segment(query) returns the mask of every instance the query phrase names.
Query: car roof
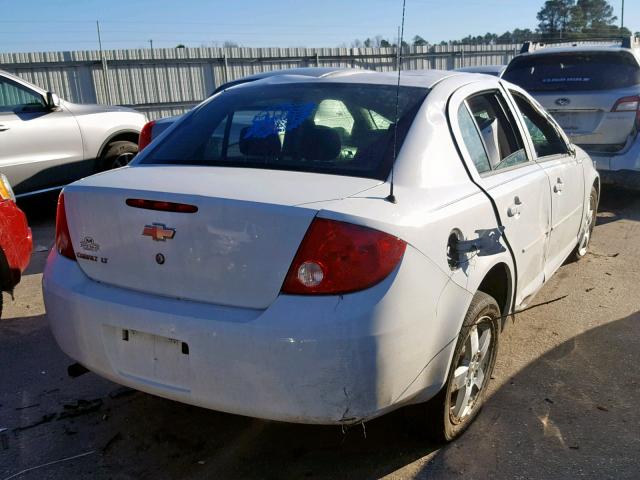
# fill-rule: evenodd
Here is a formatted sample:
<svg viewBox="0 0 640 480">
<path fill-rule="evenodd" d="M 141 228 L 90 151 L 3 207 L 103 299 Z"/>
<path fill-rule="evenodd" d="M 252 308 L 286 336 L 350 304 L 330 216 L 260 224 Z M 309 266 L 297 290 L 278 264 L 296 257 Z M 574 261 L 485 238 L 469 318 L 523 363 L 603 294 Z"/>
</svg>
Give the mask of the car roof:
<svg viewBox="0 0 640 480">
<path fill-rule="evenodd" d="M 308 68 L 299 68 L 262 72 L 242 79 L 236 82 L 230 82 L 220 87 L 215 91 L 257 81 L 268 83 L 301 83 L 311 81 L 317 81 L 331 83 L 371 84 L 388 85 L 398 85 L 398 71 L 379 72 L 363 69 L 339 67 L 327 68 L 310 67 Z M 461 72 L 438 70 L 408 70 L 401 72 L 400 85 L 427 88 L 431 88 L 445 78 L 455 75 L 463 75 Z"/>
</svg>

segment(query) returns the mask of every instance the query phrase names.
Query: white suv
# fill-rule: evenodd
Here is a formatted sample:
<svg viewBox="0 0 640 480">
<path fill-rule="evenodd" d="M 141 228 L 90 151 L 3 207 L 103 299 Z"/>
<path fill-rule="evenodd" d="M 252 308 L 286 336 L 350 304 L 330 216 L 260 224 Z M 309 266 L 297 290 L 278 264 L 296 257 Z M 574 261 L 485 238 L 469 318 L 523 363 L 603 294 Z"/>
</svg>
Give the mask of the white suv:
<svg viewBox="0 0 640 480">
<path fill-rule="evenodd" d="M 144 115 L 132 109 L 118 106 L 74 104 L 61 99 L 57 96 L 6 72 L 0 71 L 0 173 L 5 174 L 18 197 L 58 188 L 66 184 L 97 172 L 126 165 L 136 155 L 139 134 L 146 120 Z"/>
<path fill-rule="evenodd" d="M 525 43 L 520 54 L 511 61 L 503 74 L 503 78 L 522 87 L 534 96 L 555 118 L 574 143 L 586 150 L 595 161 L 603 181 L 633 188 L 640 188 L 640 92 L 640 38 L 627 38 L 620 41 L 588 41 L 560 44 Z"/>
</svg>

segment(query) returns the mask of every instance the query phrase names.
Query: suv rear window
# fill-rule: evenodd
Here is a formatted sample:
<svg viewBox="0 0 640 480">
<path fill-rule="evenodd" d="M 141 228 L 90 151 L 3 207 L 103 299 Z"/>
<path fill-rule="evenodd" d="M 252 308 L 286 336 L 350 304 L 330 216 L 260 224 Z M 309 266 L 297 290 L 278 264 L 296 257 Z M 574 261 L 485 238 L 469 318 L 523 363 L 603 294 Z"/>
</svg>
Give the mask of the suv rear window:
<svg viewBox="0 0 640 480">
<path fill-rule="evenodd" d="M 616 53 L 606 52 L 588 52 L 586 53 L 570 53 L 531 55 L 516 57 L 508 66 L 504 74 L 503 78 L 531 92 L 552 91 L 576 91 L 605 90 L 629 87 L 640 84 L 640 68 L 636 59 L 630 54 L 623 52 Z"/>
<path fill-rule="evenodd" d="M 308 82 L 304 83 L 269 85 L 250 84 L 224 91 L 193 111 L 155 147 L 143 153 L 140 164 L 202 165 L 303 171 L 384 179 L 388 176 L 393 159 L 396 107 L 396 87 L 388 85 L 348 84 Z M 398 122 L 396 148 L 399 149 L 419 107 L 428 93 L 427 88 L 401 87 L 398 96 Z"/>
</svg>

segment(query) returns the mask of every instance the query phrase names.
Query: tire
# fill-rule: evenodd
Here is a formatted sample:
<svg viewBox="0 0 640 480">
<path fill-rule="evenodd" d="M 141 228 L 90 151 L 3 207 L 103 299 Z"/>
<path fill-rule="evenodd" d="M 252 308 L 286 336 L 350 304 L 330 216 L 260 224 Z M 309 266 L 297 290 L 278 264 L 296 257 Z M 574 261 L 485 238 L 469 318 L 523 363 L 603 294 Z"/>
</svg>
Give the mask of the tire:
<svg viewBox="0 0 640 480">
<path fill-rule="evenodd" d="M 100 160 L 99 167 L 99 171 L 104 171 L 125 166 L 133 159 L 138 152 L 138 145 L 129 141 L 116 141 L 109 144 L 106 148 Z"/>
<path fill-rule="evenodd" d="M 485 401 L 487 388 L 494 368 L 498 349 L 500 309 L 494 298 L 483 292 L 477 292 L 473 298 L 460 331 L 445 385 L 437 395 L 425 404 L 428 437 L 437 442 L 449 442 L 460 436 L 474 420 Z M 482 348 L 486 341 L 486 349 Z M 475 355 L 473 352 L 475 343 Z"/>
<path fill-rule="evenodd" d="M 592 187 L 591 189 L 587 214 L 587 225 L 584 232 L 582 232 L 581 236 L 571 256 L 571 261 L 578 261 L 582 259 L 587 255 L 594 228 L 596 223 L 598 202 L 598 194 L 596 188 Z"/>
</svg>

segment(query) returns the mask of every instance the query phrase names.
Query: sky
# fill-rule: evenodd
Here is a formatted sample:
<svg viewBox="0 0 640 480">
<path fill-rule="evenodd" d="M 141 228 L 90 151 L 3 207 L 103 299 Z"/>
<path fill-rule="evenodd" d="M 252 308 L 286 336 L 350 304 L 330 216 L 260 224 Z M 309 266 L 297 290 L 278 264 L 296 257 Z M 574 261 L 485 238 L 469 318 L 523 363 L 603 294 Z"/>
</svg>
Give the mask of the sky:
<svg viewBox="0 0 640 480">
<path fill-rule="evenodd" d="M 371 0 L 363 1 L 341 0 L 125 0 L 0 0 L 0 52 L 14 52 L 98 49 L 96 21 L 100 21 L 103 49 L 148 48 L 152 39 L 154 48 L 173 47 L 179 44 L 196 47 L 221 45 L 225 40 L 250 47 L 333 47 L 345 44 L 349 47 L 353 40 L 381 35 L 389 39 L 395 38 L 401 19 L 402 0 Z M 418 34 L 432 43 L 491 32 L 499 34 L 517 27 L 535 29 L 537 12 L 544 0 L 407 0 L 404 38 L 408 41 Z M 625 25 L 635 31 L 640 30 L 640 0 L 625 0 Z M 621 0 L 612 0 L 612 4 L 619 18 Z"/>
</svg>

